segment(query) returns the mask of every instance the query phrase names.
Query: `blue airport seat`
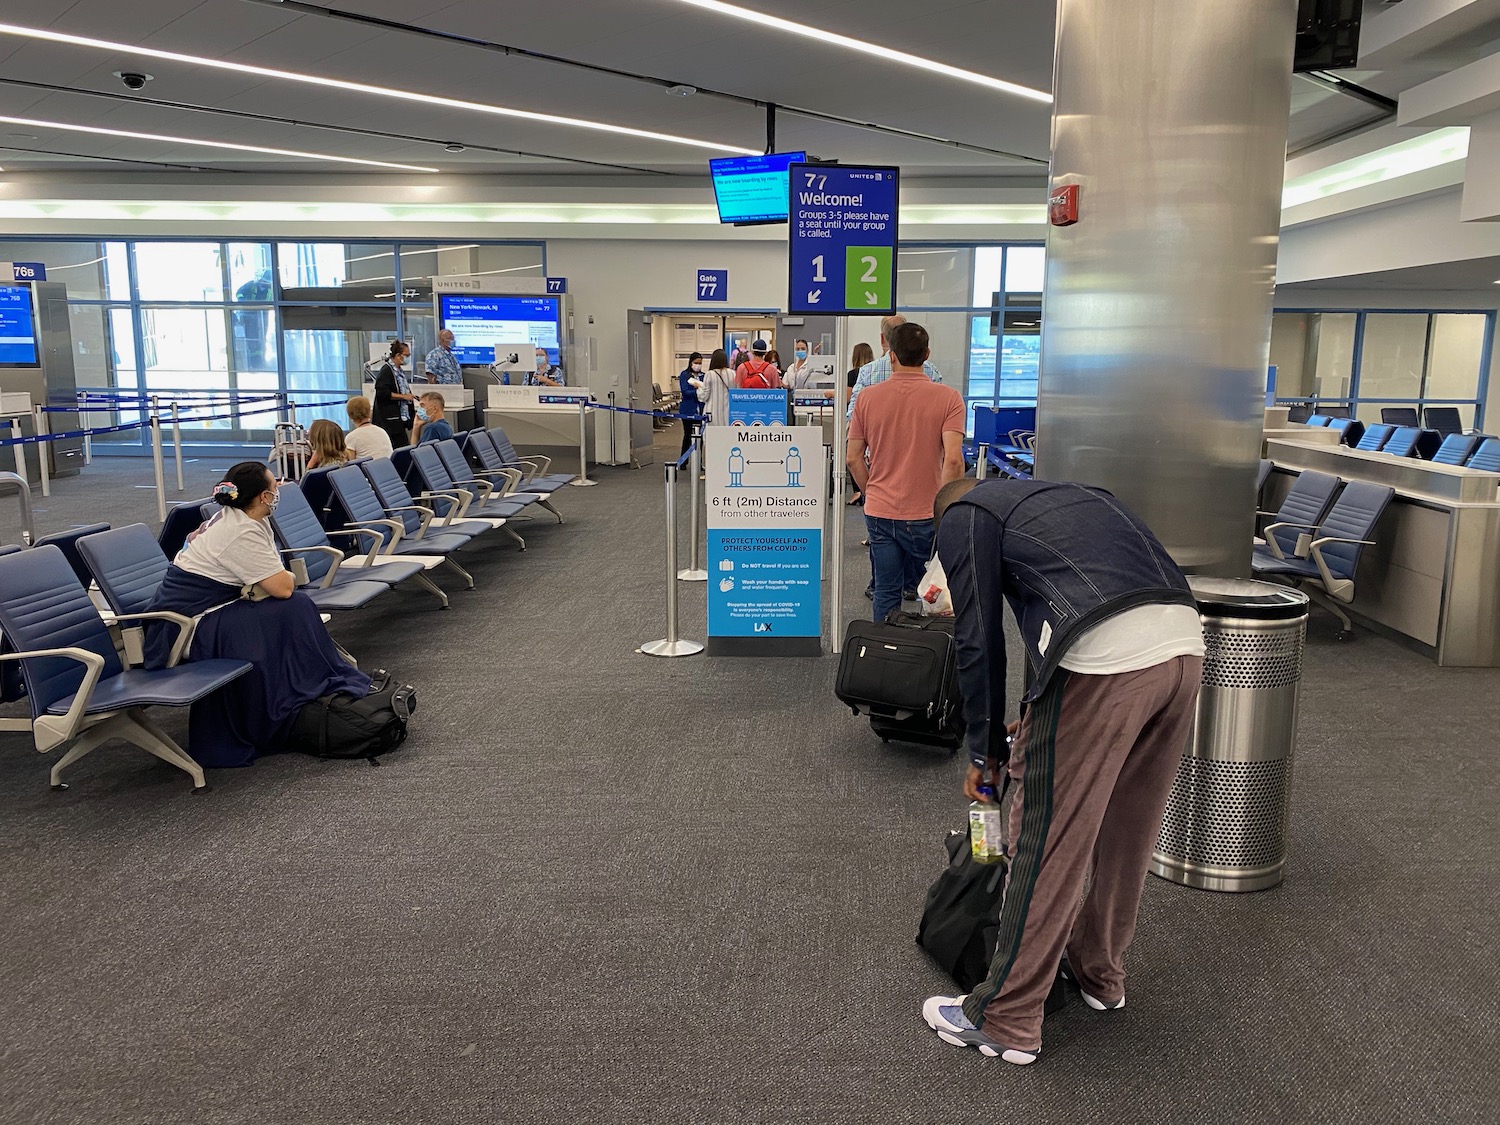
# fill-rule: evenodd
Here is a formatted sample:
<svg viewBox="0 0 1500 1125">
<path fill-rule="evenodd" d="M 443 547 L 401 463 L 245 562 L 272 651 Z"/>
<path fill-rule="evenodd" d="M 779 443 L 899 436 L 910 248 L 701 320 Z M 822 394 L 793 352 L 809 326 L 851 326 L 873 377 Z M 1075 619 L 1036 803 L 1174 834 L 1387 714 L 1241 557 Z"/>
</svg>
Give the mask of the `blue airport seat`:
<svg viewBox="0 0 1500 1125">
<path fill-rule="evenodd" d="M 83 538 L 110 530 L 111 525 L 107 523 L 98 523 L 72 529 L 38 538 L 32 546 L 37 547 L 48 545 L 57 546 L 75 574 L 86 588 L 92 580 L 92 576 L 86 563 L 80 554 L 78 544 Z"/>
<path fill-rule="evenodd" d="M 1262 458 L 1259 462 L 1257 473 L 1256 488 L 1256 495 L 1259 496 L 1274 467 L 1274 462 L 1268 459 Z"/>
<path fill-rule="evenodd" d="M 217 507 L 211 497 L 178 504 L 168 510 L 166 519 L 157 537 L 159 546 L 169 560 L 174 559 L 185 543 L 188 536 L 200 526 L 207 517 L 203 514 L 205 509 Z"/>
<path fill-rule="evenodd" d="M 1318 414 L 1312 414 L 1307 417 L 1304 424 L 1310 427 L 1326 427 L 1331 420 L 1328 415 Z"/>
<path fill-rule="evenodd" d="M 50 772 L 53 788 L 64 787 L 60 777 L 66 767 L 112 738 L 122 738 L 191 775 L 195 788 L 205 787 L 203 769 L 143 713 L 148 706 L 187 707 L 251 670 L 248 662 L 218 659 L 195 662 L 156 671 L 124 668 L 96 607 L 56 546 L 46 546 L 0 557 L 0 630 L 18 651 L 0 658 L 21 663 L 32 715 L 32 738 L 38 752 L 67 748 Z"/>
<path fill-rule="evenodd" d="M 528 477 L 529 467 L 516 464 L 507 464 L 490 434 L 487 430 L 481 428 L 468 431 L 463 448 L 471 463 L 476 466 L 476 474 L 489 480 L 498 474 L 514 474 L 517 482 L 511 491 L 520 490 L 540 496 L 539 504 L 552 512 L 561 524 L 564 518 L 552 504 L 550 497 L 568 486 L 574 478 L 565 474 L 543 477 L 533 474 Z"/>
<path fill-rule="evenodd" d="M 1364 434 L 1355 446 L 1357 450 L 1372 452 L 1382 451 L 1398 427 L 1390 424 L 1381 423 L 1368 425 Z"/>
<path fill-rule="evenodd" d="M 1353 602 L 1355 594 L 1355 573 L 1364 547 L 1372 545 L 1375 526 L 1395 494 L 1392 487 L 1354 480 L 1346 484 L 1335 503 L 1311 535 L 1308 557 L 1272 558 L 1257 551 L 1251 566 L 1255 576 L 1279 577 L 1305 590 L 1312 599 L 1331 611 L 1340 620 L 1345 637 L 1352 628 L 1350 619 L 1340 606 Z"/>
<path fill-rule="evenodd" d="M 507 522 L 525 506 L 514 501 L 475 501 L 483 489 L 464 489 L 448 472 L 432 443 L 412 449 L 412 465 L 418 484 L 440 513 L 459 520 L 472 519 L 491 520 L 515 539 L 521 551 L 526 549 L 524 540 Z"/>
<path fill-rule="evenodd" d="M 1396 457 L 1417 457 L 1417 446 L 1421 432 L 1416 426 L 1397 426 L 1383 447 L 1381 451 Z"/>
<path fill-rule="evenodd" d="M 380 535 L 372 530 L 350 528 L 327 533 L 319 523 L 315 513 L 295 485 L 285 483 L 281 489 L 281 501 L 270 519 L 284 555 L 303 558 L 308 574 L 308 584 L 304 589 L 322 609 L 355 608 L 344 603 L 355 600 L 364 605 L 374 595 L 365 587 L 374 584 L 389 588 L 411 579 L 437 596 L 444 607 L 448 604 L 447 595 L 426 577 L 424 563 L 405 560 L 375 563 L 382 540 Z M 363 565 L 341 568 L 345 555 L 331 544 L 330 535 L 371 547 Z M 321 593 L 350 585 L 359 587 L 351 593 Z"/>
<path fill-rule="evenodd" d="M 1288 421 L 1295 423 L 1305 423 L 1308 417 L 1314 412 L 1312 407 L 1307 403 L 1294 403 L 1289 406 L 1288 411 Z"/>
<path fill-rule="evenodd" d="M 1363 423 L 1357 420 L 1345 418 L 1329 418 L 1328 428 L 1341 434 L 1340 441 L 1342 445 L 1353 447 L 1361 440 L 1365 432 L 1365 427 Z"/>
<path fill-rule="evenodd" d="M 1416 408 L 1412 407 L 1387 407 L 1381 409 L 1381 419 L 1382 423 L 1400 427 L 1420 427 L 1420 422 Z"/>
<path fill-rule="evenodd" d="M 328 476 L 339 466 L 316 467 L 305 472 L 298 484 L 304 496 L 318 517 L 321 524 L 327 529 L 334 529 L 340 525 L 331 513 L 333 498 L 333 488 Z"/>
<path fill-rule="evenodd" d="M 1500 472 L 1500 438 L 1488 437 L 1483 439 L 1466 464 L 1466 467 L 1491 472 Z"/>
<path fill-rule="evenodd" d="M 1463 466 L 1481 443 L 1478 435 L 1467 435 L 1460 433 L 1452 433 L 1445 437 L 1439 449 L 1432 459 L 1433 463 L 1455 466 Z"/>
<path fill-rule="evenodd" d="M 418 518 L 417 511 L 436 512 L 435 500 L 459 500 L 465 495 L 457 490 L 442 494 L 422 492 L 414 496 L 391 461 L 386 458 L 362 460 L 358 466 L 370 482 L 382 505 L 388 511 L 401 513 L 400 518 L 405 522 Z M 456 504 L 446 504 L 447 513 L 436 525 L 442 530 L 452 530 L 467 534 L 476 535 L 503 525 L 503 521 L 458 521 Z"/>
<path fill-rule="evenodd" d="M 1351 409 L 1346 406 L 1324 406 L 1318 411 L 1333 419 L 1349 419 L 1353 417 Z"/>
<path fill-rule="evenodd" d="M 476 477 L 454 440 L 449 439 L 430 444 L 454 484 L 472 495 L 471 509 L 476 504 L 487 514 L 503 518 L 513 518 L 543 498 L 538 494 L 523 492 L 509 493 L 509 480 L 504 487 L 496 486 L 493 482 Z"/>
<path fill-rule="evenodd" d="M 1460 413 L 1457 407 L 1426 407 L 1423 411 L 1425 426 L 1436 431 L 1445 438 L 1454 434 L 1461 434 L 1464 429 Z"/>
<path fill-rule="evenodd" d="M 1275 513 L 1263 512 L 1257 514 L 1274 516 L 1272 522 L 1265 530 L 1266 545 L 1255 547 L 1255 554 L 1258 559 L 1263 553 L 1271 557 L 1277 555 L 1271 543 L 1280 548 L 1281 555 L 1292 556 L 1299 535 L 1317 526 L 1332 502 L 1341 482 L 1339 477 L 1309 470 L 1300 473 Z"/>
<path fill-rule="evenodd" d="M 382 535 L 381 558 L 425 555 L 441 557 L 446 565 L 464 578 L 468 588 L 474 588 L 473 576 L 451 558 L 452 554 L 468 545 L 477 534 L 489 530 L 488 525 L 475 525 L 474 530 L 446 530 L 429 534 L 434 512 L 416 507 L 407 511 L 388 510 L 382 503 L 361 466 L 347 466 L 336 470 L 330 476 L 336 504 L 346 516 L 349 527 L 368 527 Z"/>
<path fill-rule="evenodd" d="M 522 473 L 521 488 L 531 491 L 543 491 L 542 485 L 549 491 L 577 480 L 576 474 L 550 472 L 551 458 L 546 456 L 520 456 L 501 426 L 494 426 L 486 430 L 500 459 L 503 467 L 520 469 Z"/>
</svg>

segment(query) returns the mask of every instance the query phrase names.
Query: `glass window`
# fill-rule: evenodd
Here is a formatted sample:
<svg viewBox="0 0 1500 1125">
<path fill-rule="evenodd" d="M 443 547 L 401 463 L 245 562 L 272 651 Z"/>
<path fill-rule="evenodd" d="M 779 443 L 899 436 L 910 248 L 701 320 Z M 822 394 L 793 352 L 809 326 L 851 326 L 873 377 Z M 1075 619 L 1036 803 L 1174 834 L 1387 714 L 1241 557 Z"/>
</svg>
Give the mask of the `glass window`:
<svg viewBox="0 0 1500 1125">
<path fill-rule="evenodd" d="M 1275 394 L 1279 398 L 1294 399 L 1312 394 L 1306 363 L 1308 342 L 1309 314 L 1294 312 L 1273 313 L 1269 363 L 1276 368 Z"/>
<path fill-rule="evenodd" d="M 897 302 L 903 309 L 940 306 L 968 308 L 972 288 L 970 269 L 971 250 L 966 247 L 941 248 L 919 247 L 911 249 L 902 248 L 898 252 Z"/>
<path fill-rule="evenodd" d="M 138 242 L 133 244 L 139 298 L 144 301 L 220 302 L 224 301 L 223 246 L 216 242 Z"/>
<path fill-rule="evenodd" d="M 1358 315 L 1352 313 L 1314 313 L 1309 316 L 1306 361 L 1313 369 L 1312 392 L 1322 398 L 1336 400 L 1348 398 L 1351 392 L 1354 348 Z"/>
<path fill-rule="evenodd" d="M 1045 271 L 1045 248 L 1041 246 L 1013 246 L 1006 249 L 1004 289 L 1009 293 L 1042 293 Z"/>
<path fill-rule="evenodd" d="M 225 247 L 229 273 L 229 288 L 233 301 L 248 303 L 275 301 L 276 295 L 271 246 L 265 243 L 230 243 Z"/>
<path fill-rule="evenodd" d="M 373 343 L 385 352 L 396 331 L 394 311 L 368 308 L 310 307 L 283 307 L 282 352 L 285 358 L 286 388 L 304 399 L 341 399 L 362 392 L 364 380 L 363 369 Z M 306 426 L 316 418 L 328 418 L 342 425 L 348 424 L 342 404 L 332 403 L 323 406 L 297 409 L 297 420 Z"/>
<path fill-rule="evenodd" d="M 395 248 L 390 244 L 326 243 L 281 243 L 276 247 L 283 300 L 317 302 L 329 300 L 393 303 L 395 299 Z"/>
<path fill-rule="evenodd" d="M 1365 319 L 1360 361 L 1359 394 L 1362 400 L 1420 398 L 1427 353 L 1429 317 L 1423 314 L 1367 313 Z"/>
<path fill-rule="evenodd" d="M 1479 394 L 1480 371 L 1489 319 L 1484 313 L 1433 314 L 1430 349 L 1424 397 L 1431 399 L 1476 399 Z"/>
<path fill-rule="evenodd" d="M 996 301 L 996 295 L 1001 292 L 1004 251 L 1004 247 L 996 246 L 981 246 L 975 248 L 974 280 L 972 298 L 972 306 L 978 308 L 991 307 Z"/>
<path fill-rule="evenodd" d="M 158 308 L 141 308 L 142 358 L 146 388 L 152 392 L 179 390 L 225 390 L 229 385 L 229 356 L 225 309 L 221 307 L 204 309 Z"/>
</svg>

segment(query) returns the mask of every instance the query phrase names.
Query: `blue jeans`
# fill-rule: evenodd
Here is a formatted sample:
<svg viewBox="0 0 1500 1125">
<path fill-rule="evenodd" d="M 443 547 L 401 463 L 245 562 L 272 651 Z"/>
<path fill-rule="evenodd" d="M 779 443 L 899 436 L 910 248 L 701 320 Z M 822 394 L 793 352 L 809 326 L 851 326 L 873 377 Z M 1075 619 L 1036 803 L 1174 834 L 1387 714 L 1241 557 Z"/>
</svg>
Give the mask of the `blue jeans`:
<svg viewBox="0 0 1500 1125">
<path fill-rule="evenodd" d="M 903 591 L 916 589 L 930 557 L 934 529 L 932 520 L 901 521 L 865 515 L 873 573 L 873 613 L 875 622 L 884 621 L 889 614 L 901 608 Z"/>
</svg>

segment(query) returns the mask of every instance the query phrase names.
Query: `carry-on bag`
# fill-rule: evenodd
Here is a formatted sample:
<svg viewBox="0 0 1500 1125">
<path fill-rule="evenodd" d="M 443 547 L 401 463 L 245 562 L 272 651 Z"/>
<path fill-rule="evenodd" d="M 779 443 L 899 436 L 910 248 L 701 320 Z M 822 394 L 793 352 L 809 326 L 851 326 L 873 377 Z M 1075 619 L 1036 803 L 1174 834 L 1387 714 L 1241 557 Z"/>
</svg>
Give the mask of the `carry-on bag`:
<svg viewBox="0 0 1500 1125">
<path fill-rule="evenodd" d="M 1008 863 L 982 864 L 974 861 L 968 831 L 950 832 L 945 844 L 950 864 L 928 890 L 916 941 L 965 994 L 987 978 L 995 949 Z M 1060 976 L 1054 983 L 1043 1008 L 1049 1014 L 1066 1005 L 1068 993 Z"/>
<path fill-rule="evenodd" d="M 884 740 L 908 741 L 955 750 L 961 745 L 964 733 L 954 651 L 952 618 L 923 616 L 896 611 L 885 622 L 853 621 L 848 626 L 836 684 L 836 695 L 857 714 L 868 715 L 873 729 Z"/>
<path fill-rule="evenodd" d="M 366 758 L 375 766 L 380 756 L 398 748 L 407 738 L 409 718 L 416 709 L 415 687 L 395 681 L 388 673 L 378 672 L 372 680 L 371 691 L 362 698 L 340 693 L 321 696 L 303 705 L 293 720 L 287 736 L 288 749 L 323 758 Z"/>
</svg>

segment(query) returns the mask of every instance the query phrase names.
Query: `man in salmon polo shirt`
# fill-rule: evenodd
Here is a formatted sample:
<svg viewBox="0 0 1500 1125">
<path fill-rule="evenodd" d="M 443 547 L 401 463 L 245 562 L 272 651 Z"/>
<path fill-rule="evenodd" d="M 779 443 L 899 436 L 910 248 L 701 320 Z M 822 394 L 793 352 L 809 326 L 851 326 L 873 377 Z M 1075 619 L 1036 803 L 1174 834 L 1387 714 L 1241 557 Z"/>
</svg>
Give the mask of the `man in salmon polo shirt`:
<svg viewBox="0 0 1500 1125">
<path fill-rule="evenodd" d="M 965 407 L 957 390 L 934 382 L 922 370 L 930 354 L 929 334 L 922 326 L 908 321 L 894 328 L 888 341 L 893 370 L 888 380 L 865 388 L 855 404 L 848 435 L 847 464 L 856 488 L 866 496 L 864 509 L 873 573 L 873 616 L 877 623 L 902 606 L 902 591 L 916 588 L 932 552 L 934 499 L 943 484 L 963 477 L 962 443 L 965 435 Z"/>
</svg>

